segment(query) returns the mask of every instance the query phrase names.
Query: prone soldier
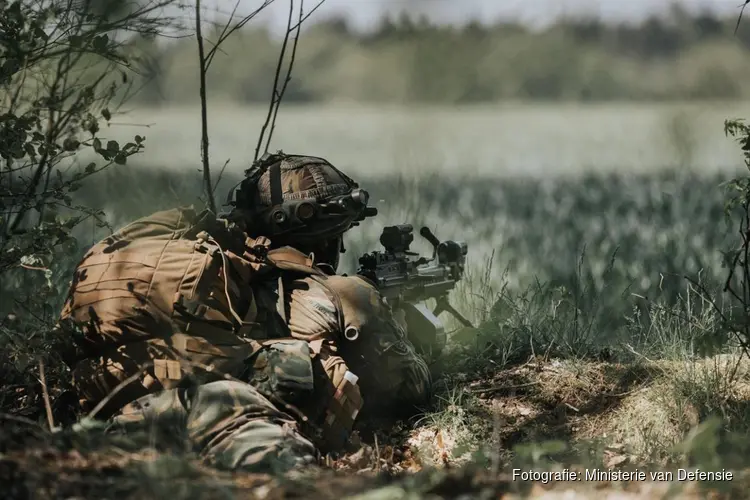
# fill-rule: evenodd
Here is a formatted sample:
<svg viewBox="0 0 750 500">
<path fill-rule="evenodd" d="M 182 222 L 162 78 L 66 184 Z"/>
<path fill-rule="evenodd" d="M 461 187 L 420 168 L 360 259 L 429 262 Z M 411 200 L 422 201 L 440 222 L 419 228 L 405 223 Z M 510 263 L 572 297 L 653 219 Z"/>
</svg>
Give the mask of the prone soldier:
<svg viewBox="0 0 750 500">
<path fill-rule="evenodd" d="M 426 363 L 417 353 L 377 287 L 365 277 L 335 275 L 346 230 L 378 212 L 367 205 L 368 193 L 326 160 L 309 156 L 287 155 L 280 152 L 257 161 L 234 192 L 233 209 L 223 216 L 181 208 L 157 213 L 133 222 L 91 248 L 78 265 L 61 315 L 60 330 L 70 336 L 72 347 L 66 357 L 82 407 L 98 418 L 108 419 L 121 427 L 168 426 L 183 435 L 210 464 L 227 469 L 280 473 L 317 462 L 321 454 L 341 449 L 360 413 L 394 412 L 418 407 L 429 400 L 432 380 Z"/>
</svg>

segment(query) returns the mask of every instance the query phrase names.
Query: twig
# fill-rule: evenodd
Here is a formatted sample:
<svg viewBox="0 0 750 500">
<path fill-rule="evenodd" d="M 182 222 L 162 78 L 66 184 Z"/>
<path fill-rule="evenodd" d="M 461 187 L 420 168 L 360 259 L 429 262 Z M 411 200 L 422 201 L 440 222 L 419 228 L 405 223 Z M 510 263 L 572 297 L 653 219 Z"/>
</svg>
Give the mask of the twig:
<svg viewBox="0 0 750 500">
<path fill-rule="evenodd" d="M 54 422 L 50 400 L 46 380 L 43 360 L 39 359 L 39 366 L 40 378 L 45 406 L 46 414 L 50 431 L 55 429 Z"/>
<path fill-rule="evenodd" d="M 288 85 L 291 80 L 291 73 L 294 65 L 300 34 L 302 21 L 304 13 L 304 0 L 300 0 L 299 17 L 300 21 L 296 24 L 296 31 L 291 51 L 290 60 L 282 87 L 277 95 L 269 132 L 264 150 L 267 152 L 270 146 L 271 138 L 272 138 L 279 109 L 284 95 Z M 293 1 L 291 1 L 290 12 L 293 7 Z M 291 32 L 295 30 L 295 28 L 290 28 Z"/>
<path fill-rule="evenodd" d="M 203 189 L 205 196 L 205 200 L 212 212 L 216 213 L 216 204 L 214 194 L 228 161 L 223 168 L 215 185 L 212 181 L 210 167 L 207 109 L 207 91 L 206 76 L 216 53 L 220 50 L 220 46 L 231 34 L 240 29 L 275 0 L 264 0 L 262 5 L 233 25 L 232 21 L 240 4 L 240 0 L 236 2 L 227 22 L 223 28 L 212 48 L 206 53 L 204 46 L 201 23 L 201 9 L 200 0 L 196 0 L 195 10 L 196 24 L 196 38 L 198 46 L 200 87 L 199 91 L 201 107 L 201 157 L 203 173 Z"/>
<path fill-rule="evenodd" d="M 227 166 L 231 159 L 227 159 L 221 169 L 218 176 L 213 188 L 214 194 L 223 176 L 223 174 Z"/>
<path fill-rule="evenodd" d="M 745 9 L 750 2 L 750 0 L 746 0 L 741 6 L 741 9 L 739 14 L 734 32 L 735 36 L 736 34 L 738 29 Z"/>
<path fill-rule="evenodd" d="M 374 436 L 374 440 L 376 455 L 376 471 L 379 472 L 380 470 L 380 453 L 377 435 L 375 432 Z"/>
<path fill-rule="evenodd" d="M 44 272 L 49 271 L 49 269 L 42 267 L 33 266 L 24 264 L 19 262 L 18 266 L 28 270 L 42 271 Z"/>
<path fill-rule="evenodd" d="M 119 126 L 127 126 L 140 127 L 149 128 L 156 124 L 157 123 L 134 123 L 120 122 L 110 121 L 109 124 L 110 126 L 114 125 Z"/>
<path fill-rule="evenodd" d="M 580 413 L 580 410 L 572 405 L 566 402 L 563 404 L 570 409 L 577 413 Z"/>
<path fill-rule="evenodd" d="M 254 160 L 258 159 L 260 154 L 260 150 L 266 131 L 270 124 L 274 113 L 274 109 L 277 101 L 279 80 L 291 30 L 294 5 L 294 0 L 290 0 L 290 6 L 287 27 L 282 44 L 275 72 L 270 102 L 268 112 L 265 120 L 261 128 L 261 132 L 259 136 L 254 155 Z"/>
<path fill-rule="evenodd" d="M 209 148 L 208 127 L 207 112 L 206 79 L 207 67 L 201 27 L 200 0 L 196 0 L 195 12 L 196 18 L 196 36 L 198 47 L 200 87 L 199 91 L 201 107 L 201 155 L 203 171 L 203 179 L 204 191 L 209 208 L 214 213 L 216 213 L 216 206 L 214 198 L 214 191 L 211 178 L 209 159 Z"/>
<path fill-rule="evenodd" d="M 304 17 L 301 16 L 299 21 L 296 25 L 292 27 L 292 31 L 298 29 L 301 24 L 305 21 L 320 7 L 321 7 L 325 0 L 320 0 L 316 5 L 316 6 L 311 9 Z"/>
<path fill-rule="evenodd" d="M 100 401 L 88 415 L 88 419 L 93 419 L 104 407 L 108 403 L 113 399 L 116 394 L 117 394 L 127 386 L 139 378 L 145 370 L 153 366 L 153 361 L 150 361 L 139 366 L 139 370 L 119 383 L 107 396 Z"/>
<path fill-rule="evenodd" d="M 655 361 L 640 353 L 635 350 L 630 344 L 626 343 L 625 346 L 631 353 L 641 358 L 663 372 L 665 370 L 659 366 Z"/>
<path fill-rule="evenodd" d="M 243 18 L 230 28 L 230 25 L 233 18 L 240 3 L 240 0 L 237 1 L 230 15 L 229 18 L 217 40 L 213 45 L 213 47 L 208 53 L 206 59 L 206 71 L 210 66 L 214 57 L 220 46 L 231 34 L 243 27 L 258 14 L 264 9 L 273 3 L 276 0 L 266 0 L 255 10 Z"/>
</svg>

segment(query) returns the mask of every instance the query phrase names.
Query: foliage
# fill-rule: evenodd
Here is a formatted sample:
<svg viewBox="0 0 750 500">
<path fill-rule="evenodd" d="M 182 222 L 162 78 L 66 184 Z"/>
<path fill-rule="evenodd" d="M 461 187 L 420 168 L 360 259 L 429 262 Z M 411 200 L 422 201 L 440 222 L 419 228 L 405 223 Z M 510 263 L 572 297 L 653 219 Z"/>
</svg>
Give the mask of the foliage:
<svg viewBox="0 0 750 500">
<path fill-rule="evenodd" d="M 728 217 L 733 217 L 737 225 L 737 242 L 734 248 L 726 254 L 726 263 L 728 271 L 724 287 L 724 291 L 728 293 L 737 310 L 733 318 L 727 318 L 728 327 L 732 333 L 739 338 L 746 353 L 750 355 L 750 175 L 733 179 L 728 184 L 729 193 L 726 204 L 726 210 Z M 736 139 L 740 146 L 743 154 L 745 166 L 750 170 L 750 128 L 742 120 L 726 120 L 725 125 L 726 134 Z"/>
<path fill-rule="evenodd" d="M 144 138 L 138 135 L 125 145 L 104 137 L 101 123 L 109 124 L 133 84 L 122 42 L 125 33 L 155 34 L 169 22 L 159 12 L 170 0 L 156 1 L 99 16 L 87 2 L 70 2 L 58 0 L 29 0 L 24 1 L 0 1 L 0 85 L 2 89 L 0 107 L 0 298 L 0 325 L 4 383 L 14 383 L 9 374 L 25 372 L 36 356 L 56 356 L 55 338 L 48 333 L 54 322 L 70 269 L 59 265 L 59 260 L 76 251 L 77 242 L 72 232 L 84 221 L 92 219 L 100 228 L 107 225 L 103 212 L 73 200 L 76 194 L 93 176 L 114 165 L 121 165 L 144 148 Z"/>
</svg>

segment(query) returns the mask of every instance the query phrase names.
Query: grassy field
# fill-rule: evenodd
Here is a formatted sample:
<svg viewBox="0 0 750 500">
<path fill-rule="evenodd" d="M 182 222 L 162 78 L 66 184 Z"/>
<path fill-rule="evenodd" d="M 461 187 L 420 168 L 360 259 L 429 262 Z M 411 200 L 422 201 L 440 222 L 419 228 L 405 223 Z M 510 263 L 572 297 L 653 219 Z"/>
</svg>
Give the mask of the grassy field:
<svg viewBox="0 0 750 500">
<path fill-rule="evenodd" d="M 723 184 L 742 166 L 738 148 L 722 135 L 723 118 L 743 113 L 743 103 L 681 106 L 509 106 L 493 108 L 392 110 L 365 108 L 291 108 L 281 114 L 275 148 L 325 156 L 359 180 L 371 192 L 381 216 L 349 233 L 343 271 L 352 271 L 358 254 L 375 247 L 382 226 L 406 222 L 430 226 L 439 237 L 468 241 L 470 271 L 452 299 L 480 328 L 455 331 L 447 357 L 437 362 L 439 397 L 417 422 L 402 422 L 390 432 L 362 430 L 362 446 L 333 465 L 341 471 L 404 473 L 424 469 L 423 474 L 398 480 L 366 498 L 409 498 L 407 491 L 458 499 L 461 493 L 527 494 L 532 485 L 508 480 L 511 466 L 551 470 L 563 467 L 643 468 L 675 470 L 677 466 L 737 470 L 736 493 L 746 461 L 750 369 L 724 334 L 720 313 L 731 313 L 719 292 L 724 279 L 723 256 L 736 229 L 725 221 Z M 195 202 L 199 193 L 197 114 L 188 110 L 140 111 L 112 121 L 153 124 L 141 132 L 119 125 L 107 135 L 143 133 L 148 150 L 133 163 L 104 172 L 78 192 L 78 201 L 104 209 L 115 226 L 162 208 Z M 33 471 L 33 457 L 18 451 L 11 460 L 27 482 L 54 481 L 55 473 L 77 485 L 109 473 L 91 471 L 102 452 L 127 493 L 159 496 L 159 479 L 166 473 L 184 489 L 184 497 L 200 497 L 191 487 L 200 475 L 209 498 L 218 491 L 284 491 L 288 486 L 227 477 L 169 462 L 166 455 L 118 443 L 106 445 L 123 451 L 119 463 L 107 449 L 88 444 L 80 461 L 64 470 Z M 251 156 L 261 110 L 218 108 L 212 115 L 212 155 L 217 171 L 231 157 L 217 192 L 221 194 L 238 181 Z M 5 384 L 17 386 L 24 397 L 2 396 L 3 411 L 42 420 L 39 385 L 28 386 L 28 368 L 34 358 L 12 337 L 6 344 Z M 52 285 L 62 291 L 78 255 L 103 232 L 85 225 L 78 236 L 81 247 L 56 263 Z M 331 497 L 382 484 L 381 475 L 348 476 Z M 69 463 L 68 448 L 55 442 L 50 453 L 61 463 Z M 449 464 L 470 467 L 432 477 L 427 470 Z M 694 283 L 701 283 L 710 295 L 702 295 Z"/>
<path fill-rule="evenodd" d="M 459 178 L 473 175 L 546 177 L 594 172 L 650 173 L 666 168 L 691 168 L 702 172 L 724 170 L 740 163 L 739 150 L 723 135 L 723 121 L 728 118 L 740 118 L 750 113 L 750 104 L 741 101 L 673 104 L 611 103 L 597 105 L 533 104 L 480 105 L 463 107 L 337 106 L 281 107 L 271 149 L 312 152 L 325 157 L 352 174 L 448 174 Z M 125 140 L 137 133 L 148 137 L 149 149 L 135 164 L 186 171 L 199 166 L 200 115 L 196 107 L 158 109 L 135 108 L 114 120 L 106 135 Z M 210 101 L 211 158 L 217 170 L 229 159 L 227 171 L 240 172 L 251 163 L 259 131 L 267 112 L 266 107 L 244 107 Z"/>
<path fill-rule="evenodd" d="M 597 290 L 610 289 L 601 308 L 620 318 L 635 294 L 654 298 L 660 294 L 672 299 L 685 289 L 684 274 L 713 284 L 723 274 L 721 256 L 730 234 L 723 212 L 724 193 L 720 185 L 738 171 L 741 161 L 739 149 L 723 135 L 723 117 L 744 113 L 744 103 L 696 105 L 508 106 L 503 107 L 394 109 L 366 108 L 289 108 L 281 114 L 273 147 L 323 156 L 358 179 L 370 191 L 381 216 L 348 234 L 344 271 L 353 271 L 357 255 L 375 246 L 382 226 L 405 222 L 429 225 L 442 237 L 469 241 L 471 264 L 479 275 L 492 256 L 491 285 L 519 290 L 539 280 L 568 286 L 577 279 Z M 154 123 L 144 131 L 149 149 L 129 165 L 99 178 L 84 194 L 86 200 L 107 211 L 114 226 L 158 208 L 196 201 L 200 188 L 197 112 L 184 109 L 148 114 L 139 110 L 115 122 Z M 220 203 L 249 164 L 256 144 L 252 133 L 262 122 L 263 110 L 219 107 L 213 112 L 211 149 L 215 172 L 229 160 L 216 192 Z M 132 127 L 113 126 L 112 137 L 132 133 Z"/>
</svg>

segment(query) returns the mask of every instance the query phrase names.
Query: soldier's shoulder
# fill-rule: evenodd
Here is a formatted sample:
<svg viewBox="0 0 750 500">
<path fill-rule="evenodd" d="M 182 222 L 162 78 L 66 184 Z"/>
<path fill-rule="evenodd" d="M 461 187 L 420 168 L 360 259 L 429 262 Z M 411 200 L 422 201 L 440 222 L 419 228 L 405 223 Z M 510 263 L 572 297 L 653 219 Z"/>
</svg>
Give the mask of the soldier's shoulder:
<svg viewBox="0 0 750 500">
<path fill-rule="evenodd" d="M 341 295 L 351 300 L 367 300 L 368 302 L 375 296 L 380 302 L 380 294 L 376 286 L 369 280 L 363 277 L 356 275 L 349 276 L 345 275 L 335 275 L 333 276 L 328 276 L 326 280 L 329 286 Z"/>
<path fill-rule="evenodd" d="M 304 318 L 306 323 L 314 318 L 316 323 L 315 330 L 328 331 L 338 322 L 338 313 L 342 316 L 344 329 L 350 326 L 364 329 L 366 325 L 378 326 L 392 316 L 390 308 L 372 282 L 359 276 L 349 276 L 335 275 L 323 277 L 319 276 L 302 278 L 296 281 L 292 295 L 294 312 L 291 323 L 302 325 Z M 311 331 L 314 329 L 306 327 L 297 329 Z M 324 317 L 326 324 L 322 324 Z M 295 313 L 299 309 L 299 314 Z M 315 313 L 311 314 L 312 309 Z"/>
<path fill-rule="evenodd" d="M 358 276 L 344 276 L 338 275 L 329 277 L 327 280 L 329 286 L 336 292 L 341 303 L 345 316 L 349 315 L 366 316 L 374 315 L 378 316 L 387 314 L 390 310 L 386 302 L 374 284 L 365 278 Z"/>
</svg>

